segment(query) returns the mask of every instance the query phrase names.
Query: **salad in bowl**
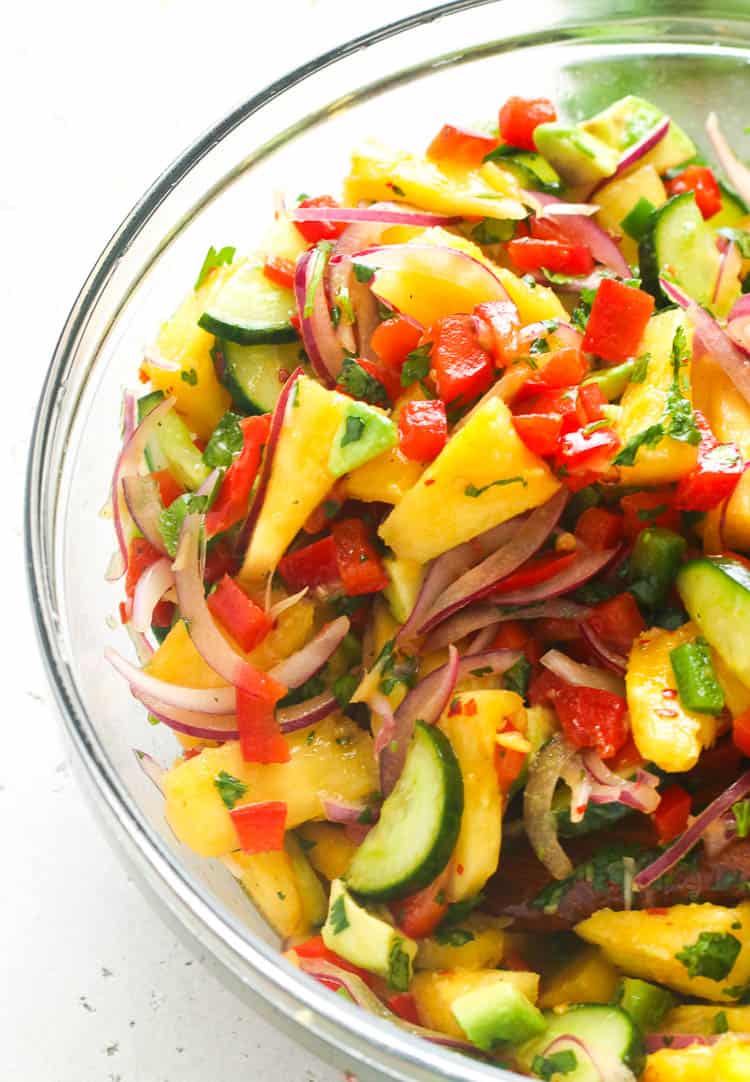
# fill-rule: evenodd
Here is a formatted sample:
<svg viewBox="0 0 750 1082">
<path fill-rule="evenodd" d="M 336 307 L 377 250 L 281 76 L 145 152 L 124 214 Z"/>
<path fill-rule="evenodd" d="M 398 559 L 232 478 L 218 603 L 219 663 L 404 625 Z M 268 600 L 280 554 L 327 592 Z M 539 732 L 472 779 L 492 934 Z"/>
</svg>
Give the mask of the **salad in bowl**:
<svg viewBox="0 0 750 1082">
<path fill-rule="evenodd" d="M 433 1041 L 533 1077 L 566 1082 L 746 1079 L 750 1065 L 750 588 L 750 329 L 750 174 L 732 153 L 713 114 L 706 123 L 716 162 L 705 162 L 689 135 L 652 103 L 630 95 L 579 124 L 562 122 L 549 100 L 509 98 L 495 123 L 469 130 L 446 123 L 427 147 L 401 151 L 370 141 L 355 150 L 340 193 L 278 197 L 266 237 L 251 255 L 211 247 L 185 299 L 140 360 L 141 391 L 124 395 L 122 447 L 113 471 L 111 504 L 118 545 L 107 575 L 125 584 L 120 610 L 138 659 L 105 652 L 153 723 L 174 729 L 178 754 L 167 768 L 136 752 L 164 796 L 164 814 L 177 839 L 202 856 L 222 861 L 278 935 L 286 958 L 338 994 Z"/>
</svg>

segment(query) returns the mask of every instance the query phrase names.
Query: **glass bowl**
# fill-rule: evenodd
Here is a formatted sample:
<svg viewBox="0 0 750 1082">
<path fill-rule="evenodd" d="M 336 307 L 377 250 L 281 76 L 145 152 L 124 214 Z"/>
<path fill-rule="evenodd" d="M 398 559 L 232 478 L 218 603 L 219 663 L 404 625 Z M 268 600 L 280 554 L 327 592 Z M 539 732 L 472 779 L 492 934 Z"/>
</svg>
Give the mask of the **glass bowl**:
<svg viewBox="0 0 750 1082">
<path fill-rule="evenodd" d="M 152 728 L 101 654 L 108 643 L 128 653 L 124 632 L 112 619 L 120 594 L 102 577 L 114 544 L 111 522 L 100 516 L 119 442 L 118 418 L 123 385 L 132 384 L 143 347 L 192 281 L 209 244 L 251 247 L 272 214 L 272 193 L 278 189 L 335 190 L 346 170 L 349 150 L 366 133 L 396 145 L 423 147 L 443 120 L 467 124 L 486 118 L 509 93 L 550 96 L 575 120 L 632 91 L 653 99 L 702 141 L 702 117 L 716 108 L 731 138 L 741 147 L 750 53 L 750 10 L 746 0 L 645 0 L 547 0 L 543 2 L 465 0 L 424 12 L 361 38 L 293 72 L 236 109 L 197 141 L 159 178 L 119 228 L 83 286 L 62 333 L 40 399 L 28 470 L 27 553 L 31 594 L 41 646 L 79 774 L 115 844 L 162 909 L 194 941 L 238 992 L 291 1036 L 363 1079 L 462 1080 L 466 1082 L 515 1077 L 508 1072 L 430 1045 L 353 1007 L 283 961 L 273 935 L 222 866 L 195 856 L 177 843 L 164 822 L 160 796 L 137 766 L 132 747 L 141 747 L 166 763 L 175 752 L 171 733 Z"/>
</svg>

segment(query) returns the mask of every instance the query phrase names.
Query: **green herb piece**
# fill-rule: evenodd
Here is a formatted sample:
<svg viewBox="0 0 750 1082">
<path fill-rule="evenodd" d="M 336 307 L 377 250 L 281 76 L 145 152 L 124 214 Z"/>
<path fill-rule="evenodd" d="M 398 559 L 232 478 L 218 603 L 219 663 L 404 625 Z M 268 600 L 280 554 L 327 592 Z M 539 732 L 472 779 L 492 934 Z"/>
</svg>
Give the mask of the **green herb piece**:
<svg viewBox="0 0 750 1082">
<path fill-rule="evenodd" d="M 724 709 L 725 701 L 724 693 L 718 681 L 707 643 L 704 639 L 698 638 L 691 642 L 684 643 L 670 651 L 670 660 L 677 684 L 680 701 L 686 709 L 715 716 Z"/>
<path fill-rule="evenodd" d="M 531 289 L 536 289 L 537 283 L 533 275 L 529 273 L 522 275 L 522 280 L 527 287 Z"/>
<path fill-rule="evenodd" d="M 673 373 L 673 383 L 666 400 L 666 411 L 670 421 L 668 433 L 671 438 L 697 446 L 700 442 L 701 435 L 696 423 L 695 415 L 682 378 L 683 370 L 690 357 L 684 326 L 679 326 L 674 335 L 671 354 Z"/>
<path fill-rule="evenodd" d="M 398 196 L 404 198 L 405 196 L 405 191 L 399 186 L 392 182 L 389 182 L 388 186 L 389 186 L 393 193 Z"/>
<path fill-rule="evenodd" d="M 644 197 L 640 197 L 637 202 L 625 217 L 621 220 L 620 225 L 628 236 L 637 241 L 641 239 L 647 228 L 651 215 L 656 208 L 652 202 Z"/>
<path fill-rule="evenodd" d="M 731 972 L 741 948 L 741 942 L 731 933 L 700 932 L 697 941 L 676 954 L 675 958 L 686 967 L 690 978 L 701 977 L 716 981 L 723 980 Z"/>
<path fill-rule="evenodd" d="M 461 901 L 449 904 L 445 915 L 439 926 L 439 930 L 444 930 L 457 927 L 476 909 L 483 903 L 485 896 L 481 894 L 465 899 Z"/>
<path fill-rule="evenodd" d="M 194 290 L 196 291 L 201 287 L 212 270 L 223 265 L 232 264 L 236 250 L 234 246 L 226 246 L 217 251 L 212 245 L 208 250 L 195 283 Z"/>
<path fill-rule="evenodd" d="M 596 288 L 584 287 L 581 290 L 579 303 L 571 315 L 571 322 L 576 328 L 583 333 L 585 332 L 593 303 L 596 295 Z"/>
<path fill-rule="evenodd" d="M 652 522 L 668 510 L 668 505 L 665 503 L 652 508 L 646 508 L 638 510 L 637 515 L 639 521 L 648 522 Z"/>
<path fill-rule="evenodd" d="M 551 1082 L 554 1075 L 566 1075 L 577 1069 L 578 1061 L 574 1052 L 569 1049 L 564 1049 L 549 1056 L 535 1055 L 531 1065 L 532 1072 L 543 1082 Z"/>
<path fill-rule="evenodd" d="M 380 689 L 385 695 L 389 695 L 398 684 L 402 684 L 411 689 L 416 683 L 418 663 L 417 657 L 405 656 L 402 660 L 398 660 L 392 652 L 384 663 L 381 670 Z"/>
<path fill-rule="evenodd" d="M 198 382 L 198 374 L 194 367 L 188 370 L 182 370 L 180 374 L 181 380 L 192 386 L 196 386 Z"/>
<path fill-rule="evenodd" d="M 471 670 L 470 669 L 470 674 L 477 677 L 481 677 L 487 675 L 493 674 L 493 668 L 490 666 L 486 666 Z"/>
<path fill-rule="evenodd" d="M 316 847 L 317 843 L 316 841 L 297 835 L 297 839 L 300 846 L 303 852 L 307 852 Z"/>
<path fill-rule="evenodd" d="M 339 934 L 346 930 L 350 925 L 346 910 L 345 898 L 343 894 L 338 897 L 330 908 L 328 921 L 334 934 Z"/>
<path fill-rule="evenodd" d="M 649 366 L 651 359 L 651 355 L 647 352 L 635 359 L 632 371 L 630 378 L 630 382 L 639 384 L 645 382 L 647 375 Z"/>
<path fill-rule="evenodd" d="M 326 684 L 323 676 L 320 672 L 315 674 L 299 686 L 288 691 L 287 695 L 280 699 L 278 706 L 283 707 L 292 706 L 305 701 L 323 693 L 326 689 Z"/>
<path fill-rule="evenodd" d="M 175 557 L 180 533 L 185 518 L 188 514 L 197 513 L 201 514 L 208 508 L 210 496 L 202 496 L 192 493 L 185 493 L 174 500 L 168 507 L 163 509 L 159 516 L 159 529 L 169 556 Z"/>
<path fill-rule="evenodd" d="M 735 803 L 732 807 L 732 812 L 736 822 L 738 839 L 745 839 L 750 833 L 750 799 L 746 799 Z"/>
<path fill-rule="evenodd" d="M 529 350 L 530 355 L 534 356 L 550 352 L 550 348 L 549 344 L 545 338 L 539 337 L 534 340 L 531 344 Z"/>
<path fill-rule="evenodd" d="M 472 498 L 478 498 L 485 492 L 495 486 L 504 486 L 516 483 L 520 483 L 523 487 L 527 487 L 528 481 L 520 475 L 514 477 L 495 480 L 479 488 L 473 484 L 468 484 L 464 490 L 465 495 Z"/>
<path fill-rule="evenodd" d="M 208 442 L 202 456 L 205 464 L 210 467 L 220 467 L 225 468 L 231 465 L 235 457 L 242 451 L 244 440 L 240 416 L 230 411 L 224 414 L 218 423 Z"/>
<path fill-rule="evenodd" d="M 343 286 L 339 291 L 334 300 L 335 305 L 339 311 L 341 317 L 347 324 L 353 324 L 355 319 L 352 305 L 347 287 Z"/>
<path fill-rule="evenodd" d="M 648 427 L 632 438 L 614 460 L 614 465 L 627 466 L 634 466 L 638 450 L 643 446 L 652 446 L 658 444 L 665 434 L 663 425 L 659 423 Z"/>
<path fill-rule="evenodd" d="M 641 604 L 651 607 L 663 605 L 668 596 L 688 545 L 684 538 L 672 531 L 656 526 L 649 526 L 640 532 L 633 548 L 630 560 L 629 574 L 631 591 Z"/>
<path fill-rule="evenodd" d="M 277 896 L 280 901 L 285 901 L 286 899 L 286 895 L 283 891 L 279 890 L 276 892 Z"/>
<path fill-rule="evenodd" d="M 353 262 L 353 269 L 356 280 L 361 283 L 367 283 L 371 281 L 376 273 L 375 269 L 364 264 Z"/>
<path fill-rule="evenodd" d="M 504 673 L 503 684 L 505 689 L 516 693 L 523 699 L 525 699 L 532 674 L 532 666 L 527 657 L 523 655 Z"/>
<path fill-rule="evenodd" d="M 402 948 L 403 938 L 395 937 L 389 954 L 388 973 L 388 983 L 390 987 L 399 992 L 407 992 L 411 974 L 411 964 L 409 956 Z"/>
<path fill-rule="evenodd" d="M 722 1034 L 729 1031 L 729 1024 L 727 1015 L 725 1011 L 720 1011 L 714 1016 L 713 1025 L 713 1030 L 715 1034 Z"/>
<path fill-rule="evenodd" d="M 511 240 L 515 233 L 515 222 L 488 218 L 485 218 L 471 229 L 471 239 L 481 245 L 490 245 Z"/>
<path fill-rule="evenodd" d="M 435 940 L 441 945 L 456 947 L 460 947 L 475 940 L 475 934 L 466 928 L 452 928 L 444 929 L 438 928 L 435 933 Z"/>
<path fill-rule="evenodd" d="M 313 313 L 315 300 L 333 245 L 331 241 L 319 241 L 311 256 L 311 266 L 308 270 L 307 283 L 303 307 L 303 318 L 310 318 Z"/>
<path fill-rule="evenodd" d="M 339 705 L 342 709 L 349 704 L 359 682 L 358 677 L 354 674 L 345 674 L 335 680 L 332 687 L 332 691 Z"/>
<path fill-rule="evenodd" d="M 237 801 L 243 797 L 247 790 L 247 785 L 237 778 L 222 770 L 218 774 L 214 779 L 214 784 L 224 804 L 230 811 L 234 808 Z"/>
<path fill-rule="evenodd" d="M 346 357 L 338 377 L 338 385 L 353 397 L 371 404 L 387 408 L 391 405 L 383 384 L 368 373 L 354 358 Z"/>
<path fill-rule="evenodd" d="M 579 282 L 585 276 L 577 275 L 570 275 L 559 272 L 554 272 L 542 266 L 540 270 L 551 284 L 564 285 Z"/>
<path fill-rule="evenodd" d="M 352 443 L 358 442 L 361 438 L 366 426 L 364 419 L 360 417 L 350 415 L 346 417 L 345 426 L 345 430 L 340 443 L 342 448 Z"/>
<path fill-rule="evenodd" d="M 400 377 L 402 386 L 409 386 L 415 382 L 424 380 L 430 371 L 431 361 L 430 355 L 432 347 L 432 342 L 424 344 L 409 352 L 402 368 Z"/>
</svg>

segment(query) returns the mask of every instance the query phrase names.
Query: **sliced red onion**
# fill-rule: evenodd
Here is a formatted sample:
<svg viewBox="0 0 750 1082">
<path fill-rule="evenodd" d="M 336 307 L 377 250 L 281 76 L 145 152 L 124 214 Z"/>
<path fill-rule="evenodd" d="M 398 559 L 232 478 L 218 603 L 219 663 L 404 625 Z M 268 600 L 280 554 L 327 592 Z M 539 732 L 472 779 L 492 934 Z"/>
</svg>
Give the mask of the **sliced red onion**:
<svg viewBox="0 0 750 1082">
<path fill-rule="evenodd" d="M 332 322 L 325 286 L 324 275 L 320 274 L 313 296 L 309 297 L 319 265 L 319 261 L 327 258 L 322 250 L 315 248 L 300 256 L 295 268 L 294 288 L 302 338 L 305 350 L 317 375 L 326 386 L 330 387 L 334 385 L 343 363 L 344 351 Z M 305 315 L 307 302 L 311 302 L 311 308 Z"/>
<path fill-rule="evenodd" d="M 640 771 L 634 780 L 624 778 L 610 770 L 592 748 L 582 753 L 582 760 L 584 767 L 596 784 L 597 788 L 591 794 L 592 803 L 601 804 L 619 802 L 646 814 L 652 814 L 659 805 L 661 798 L 657 790 L 660 781 L 658 777 L 645 771 Z"/>
<path fill-rule="evenodd" d="M 560 778 L 568 787 L 571 793 L 569 814 L 571 823 L 576 824 L 581 822 L 585 816 L 592 790 L 592 784 L 591 777 L 583 767 L 580 759 L 576 757 L 568 762 L 560 774 Z"/>
<path fill-rule="evenodd" d="M 166 704 L 144 693 L 134 692 L 135 696 L 153 717 L 173 730 L 195 738 L 223 741 L 239 739 L 236 713 L 218 715 L 205 713 L 200 711 L 183 709 Z"/>
<path fill-rule="evenodd" d="M 551 619 L 573 620 L 580 624 L 591 614 L 591 609 L 571 601 L 553 600 L 509 611 L 488 603 L 480 603 L 470 606 L 444 621 L 429 637 L 421 649 L 425 653 L 440 649 L 451 642 L 456 642 L 473 631 L 510 621 L 522 620 Z"/>
<path fill-rule="evenodd" d="M 739 161 L 731 149 L 722 131 L 716 114 L 712 111 L 708 116 L 706 122 L 706 131 L 710 141 L 723 170 L 740 197 L 746 204 L 750 202 L 750 170 Z"/>
<path fill-rule="evenodd" d="M 583 336 L 578 330 L 569 323 L 561 321 L 555 321 L 557 325 L 552 333 L 560 340 L 565 347 L 582 348 Z"/>
<path fill-rule="evenodd" d="M 700 840 L 707 827 L 715 820 L 723 815 L 738 801 L 744 798 L 750 791 L 750 769 L 742 775 L 694 819 L 686 831 L 664 852 L 656 860 L 639 872 L 634 881 L 635 889 L 644 890 L 675 866 Z"/>
<path fill-rule="evenodd" d="M 143 571 L 136 585 L 134 593 L 131 622 L 136 631 L 144 633 L 150 629 L 154 608 L 164 595 L 174 584 L 174 576 L 171 566 L 171 561 L 166 557 L 156 561 Z"/>
<path fill-rule="evenodd" d="M 607 668 L 621 676 L 625 674 L 627 666 L 627 658 L 609 647 L 598 632 L 593 629 L 587 622 L 583 621 L 580 626 L 584 638 L 594 654 Z"/>
<path fill-rule="evenodd" d="M 464 653 L 468 654 L 472 654 L 485 651 L 490 647 L 497 632 L 497 622 L 486 627 L 482 628 L 464 649 Z"/>
<path fill-rule="evenodd" d="M 305 597 L 309 590 L 309 587 L 305 587 L 298 592 L 271 605 L 266 606 L 267 615 L 275 622 L 281 614 L 294 606 Z M 271 578 L 268 582 L 271 583 Z"/>
<path fill-rule="evenodd" d="M 291 211 L 290 218 L 295 221 L 366 223 L 374 223 L 386 225 L 402 225 L 420 227 L 443 226 L 452 224 L 460 219 L 455 216 L 450 216 L 397 206 L 396 204 L 374 204 L 368 207 L 351 208 L 347 207 L 296 207 Z"/>
<path fill-rule="evenodd" d="M 557 575 L 536 585 L 498 595 L 498 602 L 504 606 L 511 605 L 527 605 L 557 597 L 579 587 L 603 570 L 616 554 L 616 548 L 597 551 L 581 551 L 573 562 Z M 500 580 L 493 585 L 500 585 Z"/>
<path fill-rule="evenodd" d="M 707 311 L 692 301 L 687 310 L 695 328 L 694 345 L 694 355 L 708 354 L 724 370 L 743 397 L 750 403 L 750 358 L 741 351 Z"/>
<path fill-rule="evenodd" d="M 148 753 L 138 749 L 133 749 L 134 754 L 139 765 L 144 773 L 160 792 L 163 792 L 163 780 L 167 771 Z"/>
<path fill-rule="evenodd" d="M 158 483 L 150 476 L 134 475 L 124 478 L 122 484 L 125 501 L 131 517 L 140 531 L 153 547 L 163 553 L 167 552 L 159 525 L 160 517 L 163 509 Z"/>
<path fill-rule="evenodd" d="M 215 624 L 205 599 L 203 581 L 201 573 L 201 546 L 202 516 L 195 514 L 185 516 L 181 530 L 176 557 L 173 566 L 180 613 L 186 622 L 191 640 L 206 663 L 225 680 L 235 687 L 253 692 L 257 685 L 258 670 L 232 648 Z"/>
<path fill-rule="evenodd" d="M 733 279 L 737 285 L 742 264 L 742 259 L 737 246 L 734 242 L 725 238 L 719 238 L 721 249 L 720 261 L 711 303 L 716 304 L 727 281 Z"/>
<path fill-rule="evenodd" d="M 139 698 L 144 694 L 170 706 L 193 711 L 208 715 L 220 715 L 236 712 L 236 693 L 234 687 L 223 687 L 212 689 L 199 689 L 171 683 L 152 676 L 132 664 L 111 648 L 106 648 L 103 655 L 127 681 L 134 695 Z"/>
<path fill-rule="evenodd" d="M 240 545 L 247 547 L 252 536 L 253 530 L 262 509 L 271 475 L 276 449 L 297 381 L 304 373 L 303 367 L 298 367 L 289 377 L 282 390 L 273 412 L 268 438 L 263 457 L 263 461 L 252 504 L 243 530 Z"/>
<path fill-rule="evenodd" d="M 743 294 L 734 304 L 729 312 L 726 331 L 732 340 L 745 355 L 750 355 L 750 294 Z"/>
<path fill-rule="evenodd" d="M 350 621 L 347 616 L 341 616 L 323 627 L 319 633 L 304 647 L 269 670 L 269 675 L 290 689 L 299 687 L 319 671 L 335 651 L 349 631 Z"/>
<path fill-rule="evenodd" d="M 573 871 L 572 863 L 558 841 L 556 820 L 552 810 L 552 803 L 556 786 L 566 765 L 574 754 L 574 750 L 566 743 L 562 735 L 557 733 L 530 759 L 528 779 L 524 789 L 524 824 L 529 841 L 537 857 L 555 879 L 560 880 L 567 878 Z"/>
<path fill-rule="evenodd" d="M 309 726 L 322 720 L 340 708 L 337 698 L 330 692 L 324 692 L 319 695 L 290 707 L 277 708 L 276 715 L 282 733 L 287 734 Z"/>
<path fill-rule="evenodd" d="M 134 394 L 130 391 L 126 390 L 123 394 L 122 409 L 122 443 L 123 445 L 129 441 L 136 427 L 136 400 Z"/>
<path fill-rule="evenodd" d="M 678 285 L 674 282 L 660 275 L 659 280 L 659 285 L 662 291 L 667 297 L 673 303 L 686 310 L 693 302 L 691 297 Z"/>
<path fill-rule="evenodd" d="M 394 739 L 396 728 L 395 717 L 389 701 L 381 692 L 374 692 L 369 697 L 369 704 L 371 711 L 381 719 L 381 723 L 374 741 L 373 751 L 378 760 L 385 747 Z"/>
<path fill-rule="evenodd" d="M 165 358 L 155 346 L 150 346 L 144 352 L 143 359 L 145 363 L 156 369 L 169 372 L 176 372 L 180 370 L 180 363 Z"/>
<path fill-rule="evenodd" d="M 573 685 L 593 688 L 610 692 L 624 698 L 625 694 L 624 682 L 614 674 L 606 670 L 576 662 L 560 651 L 553 649 L 546 652 L 540 659 L 542 665 L 566 682 Z"/>
<path fill-rule="evenodd" d="M 141 665 L 145 665 L 149 663 L 154 654 L 154 650 L 144 633 L 135 630 L 130 622 L 125 624 L 125 629 L 130 639 L 135 651 L 137 659 Z"/>
<path fill-rule="evenodd" d="M 322 804 L 326 820 L 334 823 L 367 825 L 360 823 L 364 815 L 373 823 L 377 820 L 379 813 L 377 806 L 362 802 L 358 803 L 331 799 L 323 799 Z"/>
<path fill-rule="evenodd" d="M 594 1071 L 598 1074 L 600 1082 L 636 1082 L 635 1076 L 632 1072 L 620 1059 L 610 1055 L 598 1045 L 595 1051 L 582 1039 L 571 1034 L 562 1034 L 556 1038 L 545 1048 L 543 1056 L 548 1057 L 553 1055 L 557 1052 L 573 1047 L 578 1055 L 584 1056 L 589 1062 Z"/>
<path fill-rule="evenodd" d="M 567 491 L 561 487 L 547 502 L 533 511 L 523 522 L 523 527 L 519 528 L 519 519 L 508 520 L 513 532 L 506 543 L 456 580 L 435 600 L 423 619 L 419 631 L 423 634 L 432 629 L 448 617 L 471 602 L 486 597 L 495 585 L 514 571 L 538 551 L 547 539 L 557 523 L 567 500 Z"/>
<path fill-rule="evenodd" d="M 596 213 L 600 209 L 597 205 L 588 203 L 570 203 L 561 202 L 557 203 L 550 203 L 542 207 L 541 212 L 536 216 L 539 218 L 554 218 L 562 216 L 580 215 L 581 216 L 590 217 Z"/>
<path fill-rule="evenodd" d="M 693 1046 L 712 1046 L 722 1039 L 724 1034 L 709 1035 L 695 1034 L 663 1034 L 654 1033 L 644 1035 L 646 1051 L 651 1054 L 663 1049 L 683 1050 Z M 732 1034 L 747 1039 L 748 1035 L 742 1034 Z"/>
<path fill-rule="evenodd" d="M 111 500 L 115 529 L 121 558 L 122 574 L 128 569 L 128 548 L 123 521 L 121 499 L 121 486 L 126 478 L 138 475 L 147 443 L 160 424 L 163 417 L 171 409 L 175 402 L 174 396 L 161 401 L 143 420 L 134 430 L 130 438 L 123 447 L 117 459 L 113 475 L 111 489 Z"/>
<path fill-rule="evenodd" d="M 737 822 L 735 816 L 730 813 L 724 815 L 710 823 L 704 832 L 702 840 L 707 859 L 711 861 L 731 843 L 737 836 Z"/>
<path fill-rule="evenodd" d="M 666 136 L 671 122 L 669 117 L 665 116 L 652 130 L 624 151 L 614 173 L 610 176 L 603 179 L 596 187 L 595 191 L 619 177 L 628 170 L 658 144 Z"/>
<path fill-rule="evenodd" d="M 417 720 L 421 720 L 429 726 L 437 721 L 448 702 L 461 672 L 468 671 L 469 667 L 479 667 L 479 662 L 465 666 L 466 659 L 460 662 L 455 647 L 451 646 L 447 663 L 431 673 L 410 690 L 395 713 L 392 739 L 382 748 L 380 756 L 381 791 L 384 797 L 388 796 L 400 777 Z M 486 655 L 477 655 L 480 659 Z"/>
<path fill-rule="evenodd" d="M 630 268 L 616 243 L 603 228 L 585 215 L 562 215 L 556 222 L 558 229 L 569 242 L 587 246 L 597 262 L 611 269 L 619 276 L 625 278 L 630 277 Z M 545 214 L 549 214 L 548 207 L 552 204 L 558 204 L 563 201 L 547 193 L 535 192 L 534 197 L 543 205 Z"/>
</svg>

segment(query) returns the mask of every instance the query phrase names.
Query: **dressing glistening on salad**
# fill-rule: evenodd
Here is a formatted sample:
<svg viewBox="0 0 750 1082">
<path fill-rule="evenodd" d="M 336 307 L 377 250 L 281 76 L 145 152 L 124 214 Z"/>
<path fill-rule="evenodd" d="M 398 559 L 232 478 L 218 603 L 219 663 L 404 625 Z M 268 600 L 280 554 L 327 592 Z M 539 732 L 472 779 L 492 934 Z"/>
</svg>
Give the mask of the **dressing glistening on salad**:
<svg viewBox="0 0 750 1082">
<path fill-rule="evenodd" d="M 546 1082 L 739 1082 L 750 1077 L 750 553 L 750 175 L 734 155 L 712 113 L 705 124 L 716 162 L 706 163 L 688 134 L 651 102 L 629 95 L 586 121 L 564 123 L 549 100 L 509 98 L 493 128 L 442 127 L 425 151 L 397 151 L 371 141 L 354 152 L 341 194 L 280 200 L 258 255 L 210 248 L 194 286 L 141 360 L 141 397 L 127 391 L 110 501 L 119 545 L 107 577 L 126 579 L 120 614 L 138 653 L 137 665 L 109 648 L 105 653 L 153 722 L 174 729 L 181 753 L 168 770 L 140 751 L 141 764 L 163 793 L 166 818 L 176 837 L 199 855 L 221 859 L 281 939 L 286 959 L 334 991 L 414 1034 Z"/>
</svg>

